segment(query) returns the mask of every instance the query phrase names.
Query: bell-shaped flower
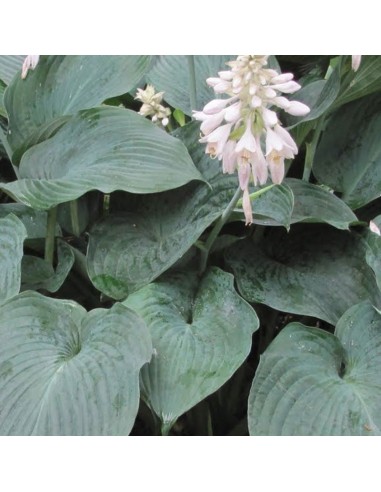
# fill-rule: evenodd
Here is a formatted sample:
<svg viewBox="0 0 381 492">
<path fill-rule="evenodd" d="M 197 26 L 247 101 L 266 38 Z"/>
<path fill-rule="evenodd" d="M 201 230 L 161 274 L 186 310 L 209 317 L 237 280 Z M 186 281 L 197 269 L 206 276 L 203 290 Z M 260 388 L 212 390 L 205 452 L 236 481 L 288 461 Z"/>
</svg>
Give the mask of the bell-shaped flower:
<svg viewBox="0 0 381 492">
<path fill-rule="evenodd" d="M 40 55 L 28 55 L 25 59 L 23 63 L 22 68 L 21 79 L 25 79 L 29 70 L 34 70 L 38 64 L 39 58 Z"/>
</svg>

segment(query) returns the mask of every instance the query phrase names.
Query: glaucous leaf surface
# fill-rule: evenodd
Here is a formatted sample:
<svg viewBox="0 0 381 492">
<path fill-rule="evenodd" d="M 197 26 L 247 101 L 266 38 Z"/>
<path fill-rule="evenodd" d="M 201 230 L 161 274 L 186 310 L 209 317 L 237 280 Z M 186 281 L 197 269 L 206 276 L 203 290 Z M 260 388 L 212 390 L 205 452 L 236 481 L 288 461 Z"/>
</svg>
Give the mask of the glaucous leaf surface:
<svg viewBox="0 0 381 492">
<path fill-rule="evenodd" d="M 7 89 L 5 96 L 5 104 L 9 117 L 9 127 L 8 138 L 11 148 L 16 151 L 24 142 L 30 136 L 43 125 L 61 116 L 74 114 L 79 110 L 91 108 L 99 105 L 108 98 L 126 93 L 137 84 L 150 65 L 150 56 L 84 56 L 42 56 L 35 70 L 29 71 L 27 76 L 24 80 L 19 77 L 14 79 Z"/>
<path fill-rule="evenodd" d="M 333 194 L 319 186 L 299 179 L 287 178 L 284 182 L 292 191 L 294 198 L 294 205 L 291 219 L 291 223 L 304 222 L 321 222 L 326 223 L 338 229 L 349 229 L 350 225 L 358 220 L 356 216 L 348 206 L 339 198 Z"/>
<path fill-rule="evenodd" d="M 381 95 L 376 94 L 348 104 L 340 108 L 330 119 L 317 148 L 313 168 L 313 172 L 319 182 L 325 184 L 343 194 L 342 198 L 352 209 L 356 209 L 375 199 L 380 195 L 381 179 L 381 140 L 379 136 L 381 129 Z"/>
<path fill-rule="evenodd" d="M 50 292 L 55 292 L 62 286 L 74 263 L 74 254 L 72 249 L 68 244 L 63 241 L 57 240 L 57 251 L 58 261 L 56 269 L 48 262 L 42 258 L 30 255 L 23 255 L 22 261 L 21 291 L 44 289 Z"/>
<path fill-rule="evenodd" d="M 191 183 L 184 187 L 169 192 L 145 196 L 137 199 L 127 210 L 111 214 L 97 224 L 90 232 L 88 252 L 88 271 L 91 280 L 100 291 L 115 299 L 123 299 L 131 292 L 140 288 L 155 279 L 185 254 L 206 228 L 216 220 L 229 203 L 238 185 L 236 176 L 223 175 L 219 161 L 210 159 L 199 144 L 199 124 L 193 123 L 182 128 L 177 134 L 186 145 L 195 165 L 207 183 Z"/>
<path fill-rule="evenodd" d="M 21 70 L 23 62 L 25 58 L 25 55 L 0 55 L 0 79 L 7 85 L 9 85 L 16 73 L 19 72 L 21 77 Z"/>
<path fill-rule="evenodd" d="M 6 112 L 3 100 L 4 92 L 6 87 L 0 79 L 0 116 L 6 118 Z"/>
<path fill-rule="evenodd" d="M 27 232 L 22 222 L 14 214 L 10 214 L 5 217 L 0 217 L 0 305 L 6 300 L 18 294 L 20 289 L 21 273 L 21 261 L 23 254 L 23 242 L 27 236 Z"/>
<path fill-rule="evenodd" d="M 223 175 L 221 168 L 221 163 L 208 157 L 198 142 L 199 136 L 199 124 L 195 122 L 185 126 L 175 134 L 186 144 L 193 161 L 208 184 L 200 183 L 192 183 L 177 190 L 142 197 L 135 200 L 132 206 L 111 214 L 96 224 L 90 232 L 88 255 L 88 271 L 91 280 L 100 291 L 115 299 L 123 299 L 131 292 L 151 282 L 183 256 L 200 236 L 224 211 L 238 186 L 238 179 L 236 175 Z M 254 202 L 252 206 L 263 214 L 264 221 L 267 217 L 277 219 L 286 227 L 289 220 L 290 206 L 290 197 L 286 187 L 274 187 L 280 189 L 272 193 L 272 200 Z M 243 220 L 243 213 L 238 213 L 237 220 Z"/>
<path fill-rule="evenodd" d="M 194 179 L 202 179 L 182 142 L 168 134 L 135 112 L 121 108 L 101 107 L 80 112 L 75 116 L 50 139 L 31 148 L 23 156 L 20 166 L 20 180 L 0 186 L 19 201 L 36 209 L 47 209 L 61 203 L 76 199 L 88 191 L 95 189 L 107 193 L 117 190 L 129 191 L 135 193 L 151 193 L 178 187 Z"/>
<path fill-rule="evenodd" d="M 271 229 L 263 241 L 257 244 L 248 239 L 232 246 L 226 252 L 226 260 L 233 270 L 241 295 L 250 302 L 259 302 L 281 311 L 320 318 L 334 324 L 349 307 L 369 298 L 376 306 L 381 306 L 381 297 L 373 273 L 365 261 L 366 248 L 361 238 L 356 235 L 327 227 L 311 226 L 292 227 L 290 234 L 278 229 Z"/>
<path fill-rule="evenodd" d="M 302 118 L 289 116 L 286 116 L 287 124 L 294 127 L 308 121 L 315 120 L 326 112 L 334 103 L 339 93 L 340 87 L 340 64 L 338 64 L 330 76 L 327 80 L 322 80 L 314 81 L 302 88 L 289 98 L 291 100 L 296 100 L 304 103 L 308 105 L 311 111 L 307 115 Z"/>
<path fill-rule="evenodd" d="M 119 304 L 115 304 L 110 310 L 98 309 L 88 312 L 74 301 L 50 299 L 34 292 L 26 292 L 10 300 L 0 308 L 0 435 L 128 435 L 134 423 L 139 403 L 139 373 L 141 366 L 151 359 L 152 347 L 148 331 L 144 323 L 134 312 Z"/>
<path fill-rule="evenodd" d="M 163 55 L 157 57 L 153 66 L 147 76 L 148 82 L 152 84 L 157 91 L 165 91 L 164 98 L 171 106 L 181 109 L 186 115 L 191 115 L 193 110 L 202 110 L 205 104 L 216 97 L 213 90 L 206 83 L 207 77 L 218 77 L 218 71 L 230 69 L 224 64 L 237 57 L 231 55 L 201 56 L 194 56 L 196 80 L 197 108 L 191 108 L 190 103 L 190 80 L 188 64 L 188 57 L 181 55 Z"/>
<path fill-rule="evenodd" d="M 250 352 L 252 333 L 258 329 L 259 322 L 254 310 L 235 292 L 233 276 L 217 268 L 211 268 L 200 282 L 196 274 L 192 272 L 179 272 L 145 287 L 131 295 L 123 304 L 137 312 L 145 321 L 150 330 L 154 351 L 151 363 L 143 368 L 141 374 L 141 384 L 142 396 L 149 406 L 161 419 L 163 431 L 168 431 L 177 418 L 226 382 L 244 361 Z"/>
<path fill-rule="evenodd" d="M 355 72 L 351 71 L 347 74 L 342 83 L 342 89 L 338 98 L 335 103 L 335 107 L 339 106 L 381 90 L 381 55 L 369 56 L 363 55 L 361 61 L 359 69 Z"/>
<path fill-rule="evenodd" d="M 350 308 L 338 322 L 334 335 L 321 329 L 308 327 L 298 323 L 292 323 L 285 327 L 271 344 L 262 356 L 250 391 L 248 411 L 249 432 L 253 435 L 381 435 L 381 389 L 380 385 L 381 357 L 381 313 L 367 301 Z"/>
<path fill-rule="evenodd" d="M 46 234 L 47 213 L 44 211 L 39 211 L 25 205 L 17 203 L 2 203 L 0 206 L 0 218 L 4 218 L 11 213 L 17 217 L 25 226 L 27 233 L 28 239 L 44 238 Z M 59 232 L 59 228 L 57 226 L 57 233 Z"/>
</svg>

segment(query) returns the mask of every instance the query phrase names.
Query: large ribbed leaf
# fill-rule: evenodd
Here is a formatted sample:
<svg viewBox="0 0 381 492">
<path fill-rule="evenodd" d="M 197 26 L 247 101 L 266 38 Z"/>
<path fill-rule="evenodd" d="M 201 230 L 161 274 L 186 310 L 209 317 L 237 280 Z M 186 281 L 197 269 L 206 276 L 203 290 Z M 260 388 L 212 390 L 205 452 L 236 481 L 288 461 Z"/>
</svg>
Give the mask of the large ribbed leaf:
<svg viewBox="0 0 381 492">
<path fill-rule="evenodd" d="M 192 245 L 209 225 L 219 217 L 228 204 L 238 185 L 236 176 L 222 175 L 221 164 L 205 155 L 204 148 L 198 143 L 199 133 L 199 125 L 193 123 L 183 128 L 178 134 L 187 146 L 195 164 L 209 185 L 202 183 L 192 183 L 177 190 L 159 194 L 145 196 L 138 199 L 128 211 L 112 214 L 101 221 L 91 230 L 88 252 L 88 270 L 90 278 L 97 288 L 112 298 L 123 299 L 131 292 L 149 283 L 175 263 Z"/>
<path fill-rule="evenodd" d="M 299 179 L 288 178 L 283 182 L 293 191 L 294 201 L 294 206 L 291 219 L 291 223 L 302 222 L 323 222 L 331 225 L 339 229 L 348 229 L 350 224 L 358 220 L 356 216 L 348 206 L 343 201 L 333 194 L 319 186 L 307 182 Z"/>
<path fill-rule="evenodd" d="M 45 238 L 46 234 L 47 214 L 45 211 L 38 211 L 22 204 L 14 203 L 8 203 L 4 204 L 0 204 L 0 218 L 4 218 L 11 213 L 15 215 L 24 225 L 27 231 L 28 239 Z M 57 226 L 57 232 L 60 230 Z"/>
<path fill-rule="evenodd" d="M 29 72 L 26 79 L 15 78 L 7 90 L 5 96 L 5 104 L 9 117 L 9 131 L 8 140 L 13 150 L 18 149 L 38 128 L 55 119 L 64 115 L 74 114 L 79 110 L 90 108 L 100 105 L 107 98 L 125 93 L 134 87 L 139 81 L 149 66 L 150 56 L 42 56 L 35 70 Z"/>
<path fill-rule="evenodd" d="M 15 74 L 20 71 L 20 75 L 22 66 L 25 56 L 23 55 L 0 55 L 0 79 L 8 85 L 12 80 Z"/>
<path fill-rule="evenodd" d="M 252 201 L 253 216 L 254 218 L 253 223 L 265 225 L 283 225 L 288 231 L 292 218 L 294 203 L 294 197 L 291 189 L 285 184 L 275 186 Z"/>
<path fill-rule="evenodd" d="M 196 80 L 197 108 L 191 108 L 190 101 L 190 79 L 188 61 L 189 57 L 181 55 L 165 55 L 158 56 L 153 67 L 149 72 L 147 76 L 148 81 L 153 84 L 156 90 L 165 92 L 164 99 L 174 107 L 181 109 L 185 114 L 190 115 L 192 110 L 201 110 L 205 104 L 216 97 L 213 90 L 206 83 L 207 77 L 217 77 L 220 70 L 227 70 L 226 62 L 235 58 L 234 56 L 222 55 L 194 56 Z"/>
<path fill-rule="evenodd" d="M 262 356 L 254 379 L 249 398 L 248 418 L 250 434 L 255 435 L 381 435 L 381 388 L 380 383 L 381 361 L 381 313 L 367 301 L 349 309 L 338 322 L 334 335 L 319 329 L 307 327 L 298 323 L 293 323 L 284 328 Z"/>
<path fill-rule="evenodd" d="M 52 265 L 44 259 L 30 255 L 24 255 L 22 259 L 22 265 L 21 290 L 33 290 L 44 289 L 50 292 L 56 292 L 62 285 L 70 271 L 74 263 L 74 253 L 72 249 L 68 244 L 61 240 L 57 241 L 57 250 L 58 262 L 55 270 Z"/>
<path fill-rule="evenodd" d="M 225 257 L 233 269 L 241 295 L 250 302 L 259 302 L 285 312 L 314 316 L 335 324 L 339 318 L 349 307 L 369 298 L 376 305 L 381 307 L 381 297 L 373 273 L 365 261 L 366 247 L 361 238 L 353 234 L 326 227 L 293 227 L 288 235 L 279 229 L 272 229 L 263 242 L 257 245 L 249 239 L 238 243 L 229 248 Z"/>
<path fill-rule="evenodd" d="M 6 112 L 4 104 L 3 99 L 4 92 L 6 87 L 0 79 L 0 116 L 5 117 L 6 117 Z"/>
<path fill-rule="evenodd" d="M 327 80 L 321 80 L 315 81 L 304 87 L 294 95 L 290 96 L 290 100 L 296 100 L 307 104 L 311 110 L 307 115 L 302 118 L 298 117 L 287 116 L 287 124 L 293 127 L 308 121 L 314 120 L 327 111 L 333 104 L 340 90 L 340 70 L 341 64 L 338 64 Z"/>
<path fill-rule="evenodd" d="M 222 175 L 221 162 L 208 158 L 199 142 L 199 124 L 192 123 L 182 128 L 177 134 L 185 143 L 196 166 L 210 185 L 194 183 L 180 189 L 156 195 L 145 196 L 135 201 L 132 207 L 124 207 L 121 212 L 111 214 L 95 226 L 91 231 L 88 253 L 88 269 L 90 278 L 97 288 L 112 298 L 123 299 L 131 292 L 145 285 L 156 278 L 182 257 L 200 236 L 222 213 L 228 204 L 238 186 L 238 179 L 236 175 Z M 253 203 L 254 211 L 260 213 L 263 220 L 269 217 L 287 227 L 292 209 L 292 196 L 289 189 L 280 186 L 270 190 L 272 199 L 264 200 L 265 194 Z M 239 221 L 243 219 L 243 213 L 235 214 Z"/>
<path fill-rule="evenodd" d="M 23 254 L 23 244 L 24 240 L 27 236 L 27 232 L 22 222 L 14 214 L 12 214 L 0 219 L 0 304 L 7 299 L 18 294 L 20 288 L 21 276 L 21 261 Z"/>
<path fill-rule="evenodd" d="M 57 300 L 46 298 L 36 293 L 26 292 L 6 302 L 0 309 L 0 435 L 127 435 L 133 426 L 139 403 L 139 372 L 142 365 L 150 360 L 152 347 L 147 329 L 141 318 L 124 306 L 116 303 L 111 310 L 97 309 L 89 312 L 73 301 Z"/>
<path fill-rule="evenodd" d="M 363 54 L 361 61 L 360 67 L 356 73 L 350 71 L 344 79 L 341 92 L 335 104 L 336 107 L 347 103 L 353 100 L 358 99 L 367 95 L 381 90 L 381 55 L 371 56 L 364 56 Z"/>
<path fill-rule="evenodd" d="M 381 95 L 376 94 L 348 104 L 340 108 L 329 121 L 317 150 L 314 161 L 313 170 L 314 174 L 319 181 L 329 186 L 335 190 L 343 193 L 343 199 L 351 208 L 355 209 L 360 207 L 380 196 L 381 182 L 381 140 L 379 136 L 381 129 Z"/>
<path fill-rule="evenodd" d="M 142 396 L 150 407 L 161 419 L 164 433 L 168 430 L 179 416 L 224 384 L 244 361 L 250 351 L 252 333 L 258 329 L 259 322 L 254 310 L 234 291 L 233 276 L 213 267 L 200 282 L 194 273 L 179 273 L 145 287 L 132 295 L 123 303 L 139 313 L 147 324 L 151 333 L 154 350 L 154 355 L 150 363 L 142 369 L 141 376 Z"/>
<path fill-rule="evenodd" d="M 20 180 L 1 186 L 19 201 L 37 209 L 47 209 L 60 203 L 72 200 L 93 189 L 108 193 L 118 189 L 138 193 L 151 193 L 178 187 L 194 179 L 203 179 L 194 165 L 184 145 L 177 139 L 169 135 L 146 119 L 132 111 L 120 108 L 103 107 L 79 112 L 52 138 L 33 147 L 24 154 L 20 166 Z"/>
</svg>

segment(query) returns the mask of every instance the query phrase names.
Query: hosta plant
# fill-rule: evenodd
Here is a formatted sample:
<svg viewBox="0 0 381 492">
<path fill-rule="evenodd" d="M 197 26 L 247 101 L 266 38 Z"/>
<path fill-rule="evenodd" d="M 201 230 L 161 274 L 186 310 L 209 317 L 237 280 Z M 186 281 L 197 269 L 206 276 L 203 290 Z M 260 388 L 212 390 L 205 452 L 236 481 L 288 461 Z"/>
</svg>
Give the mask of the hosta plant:
<svg viewBox="0 0 381 492">
<path fill-rule="evenodd" d="M 0 56 L 0 435 L 377 435 L 381 433 L 381 138 L 381 56 L 278 56 L 270 55 L 178 56 L 16 56 Z"/>
</svg>

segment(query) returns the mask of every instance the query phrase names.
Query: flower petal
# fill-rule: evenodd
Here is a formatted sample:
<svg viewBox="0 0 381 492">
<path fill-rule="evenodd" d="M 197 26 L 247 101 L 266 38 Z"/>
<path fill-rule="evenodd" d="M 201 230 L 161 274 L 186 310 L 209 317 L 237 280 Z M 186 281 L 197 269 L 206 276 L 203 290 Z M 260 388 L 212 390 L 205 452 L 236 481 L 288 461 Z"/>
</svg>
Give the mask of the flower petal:
<svg viewBox="0 0 381 492">
<path fill-rule="evenodd" d="M 284 109 L 286 112 L 292 115 L 297 116 L 304 116 L 310 112 L 310 108 L 306 105 L 300 102 L 296 101 L 291 101 L 289 107 Z"/>
</svg>

